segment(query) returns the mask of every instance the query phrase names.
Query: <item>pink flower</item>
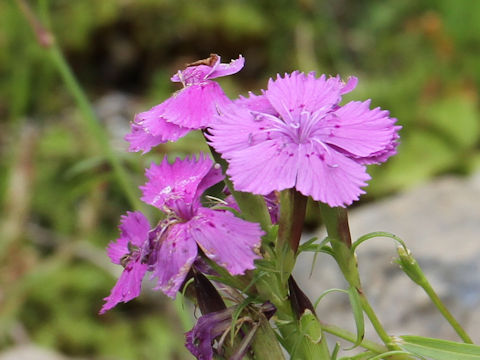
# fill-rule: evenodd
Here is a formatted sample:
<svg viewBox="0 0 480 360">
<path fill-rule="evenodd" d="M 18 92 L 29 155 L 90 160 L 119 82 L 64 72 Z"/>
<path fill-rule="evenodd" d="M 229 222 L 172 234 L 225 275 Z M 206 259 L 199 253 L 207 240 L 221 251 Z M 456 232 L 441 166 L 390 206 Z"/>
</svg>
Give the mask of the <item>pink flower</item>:
<svg viewBox="0 0 480 360">
<path fill-rule="evenodd" d="M 182 82 L 184 87 L 162 103 L 150 109 L 135 116 L 131 133 L 127 134 L 125 138 L 130 144 L 129 150 L 148 152 L 153 146 L 170 141 L 175 141 L 182 137 L 192 130 L 204 128 L 211 124 L 218 109 L 231 102 L 218 84 L 210 79 L 234 74 L 241 70 L 244 65 L 244 58 L 241 56 L 227 64 L 220 63 L 219 55 L 212 54 L 208 59 L 201 60 L 188 65 L 185 70 L 179 71 L 170 79 L 174 82 Z"/>
<path fill-rule="evenodd" d="M 121 233 L 120 238 L 109 244 L 108 253 L 113 263 L 124 266 L 124 271 L 108 297 L 100 312 L 102 314 L 115 306 L 120 302 L 128 302 L 140 294 L 142 280 L 147 271 L 158 279 L 156 289 L 160 289 L 167 295 L 174 298 L 194 262 L 198 261 L 199 249 L 209 258 L 225 268 L 233 275 L 243 274 L 247 270 L 254 268 L 254 260 L 261 257 L 257 254 L 264 233 L 258 224 L 248 222 L 236 217 L 230 211 L 210 209 L 202 206 L 200 199 L 205 190 L 223 180 L 221 169 L 213 165 L 212 160 L 202 155 L 198 160 L 194 158 L 182 160 L 177 159 L 173 164 L 169 164 L 166 158 L 160 165 L 153 164 L 146 172 L 148 182 L 140 188 L 144 191 L 142 200 L 164 211 L 167 217 L 151 230 L 146 217 L 140 212 L 127 213 L 122 219 L 120 227 Z"/>
<path fill-rule="evenodd" d="M 100 311 L 100 315 L 104 313 L 115 306 L 120 302 L 127 302 L 138 296 L 140 293 L 143 278 L 147 270 L 147 265 L 142 263 L 141 249 L 147 241 L 150 228 L 148 221 L 142 213 L 138 212 L 128 212 L 127 215 L 122 216 L 120 227 L 120 237 L 116 241 L 109 244 L 107 251 L 109 256 L 113 263 L 123 265 L 124 269 L 119 279 L 108 297 L 105 298 L 106 302 Z"/>
<path fill-rule="evenodd" d="M 175 296 L 197 256 L 199 248 L 209 258 L 225 268 L 233 275 L 243 274 L 246 270 L 254 268 L 254 260 L 260 257 L 255 253 L 260 244 L 263 233 L 258 224 L 248 222 L 238 218 L 228 211 L 210 209 L 201 205 L 200 198 L 205 190 L 223 179 L 220 168 L 216 168 L 208 157 L 200 156 L 198 160 L 194 158 L 182 160 L 177 159 L 173 164 L 169 164 L 166 159 L 159 165 L 154 164 L 146 171 L 147 183 L 142 187 L 143 193 L 142 200 L 166 212 L 168 217 L 159 227 L 158 235 L 150 239 L 150 246 L 154 254 L 147 263 L 152 266 L 153 276 L 158 278 L 158 288 L 171 298 Z"/>
<path fill-rule="evenodd" d="M 366 165 L 385 161 L 396 152 L 399 126 L 395 126 L 396 119 L 390 118 L 388 112 L 377 108 L 370 110 L 370 101 L 361 102 L 355 101 L 339 106 L 343 94 L 353 90 L 357 82 L 357 78 L 351 78 L 344 84 L 339 77 L 327 78 L 323 75 L 318 79 L 313 72 L 308 74 L 295 72 L 269 81 L 268 88 L 259 96 L 251 94 L 248 98 L 241 98 L 223 110 L 219 118 L 212 126 L 210 140 L 211 144 L 229 163 L 228 173 L 237 190 L 263 195 L 289 188 L 295 188 L 303 194 L 332 206 L 346 206 L 358 199 L 370 178 L 366 171 Z"/>
</svg>

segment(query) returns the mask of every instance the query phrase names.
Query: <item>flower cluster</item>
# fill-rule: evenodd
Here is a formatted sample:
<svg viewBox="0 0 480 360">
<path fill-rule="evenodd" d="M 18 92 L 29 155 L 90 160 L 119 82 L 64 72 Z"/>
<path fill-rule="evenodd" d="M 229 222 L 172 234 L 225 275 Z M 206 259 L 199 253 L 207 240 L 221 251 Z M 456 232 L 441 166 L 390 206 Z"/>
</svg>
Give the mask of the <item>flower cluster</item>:
<svg viewBox="0 0 480 360">
<path fill-rule="evenodd" d="M 232 275 L 242 275 L 255 268 L 255 261 L 265 256 L 269 262 L 276 252 L 270 247 L 271 239 L 262 244 L 262 235 L 275 233 L 262 221 L 263 230 L 258 223 L 245 221 L 242 217 L 253 219 L 241 212 L 246 210 L 244 193 L 260 195 L 255 201 L 269 211 L 272 224 L 277 223 L 282 206 L 277 192 L 293 188 L 304 201 L 308 197 L 333 207 L 344 207 L 359 199 L 370 178 L 365 166 L 383 162 L 396 153 L 399 127 L 387 111 L 370 107 L 370 101 L 352 101 L 342 105 L 342 96 L 356 88 L 357 80 L 354 76 L 343 82 L 340 77 L 316 76 L 314 72 L 306 74 L 297 71 L 269 80 L 267 90 L 231 101 L 213 79 L 237 73 L 244 65 L 244 58 L 240 57 L 227 64 L 221 63 L 218 55 L 212 54 L 209 58 L 192 63 L 170 78 L 184 87 L 162 103 L 136 116 L 126 139 L 130 144 L 129 150 L 147 152 L 160 143 L 175 141 L 193 130 L 202 130 L 214 154 L 221 164 L 216 164 L 206 155 L 168 162 L 167 157 L 158 165 L 153 163 L 146 171 L 147 183 L 141 187 L 143 201 L 164 213 L 162 218 L 153 228 L 141 211 L 129 212 L 121 218 L 120 237 L 109 245 L 108 253 L 113 263 L 123 266 L 123 272 L 99 312 L 103 313 L 122 302 L 127 302 L 140 294 L 143 279 L 148 272 L 158 289 L 173 299 L 189 277 L 193 278 L 197 301 L 204 315 L 193 330 L 187 334 L 187 346 L 197 358 L 212 359 L 212 344 L 219 336 L 223 341 L 232 320 L 232 307 L 226 308 L 216 289 L 200 272 L 211 272 L 207 265 L 215 263 Z M 211 186 L 222 182 L 230 186 L 220 208 L 203 206 L 202 196 Z M 243 352 L 247 350 L 253 335 L 246 334 L 242 347 Z M 261 322 L 248 316 L 244 317 L 256 330 Z M 209 306 L 209 300 L 213 296 L 221 307 Z M 241 294 L 244 289 L 235 289 L 235 294 Z M 246 277 L 247 283 L 253 284 L 251 277 Z M 286 298 L 282 292 L 276 299 Z M 238 304 L 244 299 L 237 296 Z M 231 278 L 225 284 L 232 284 Z"/>
</svg>

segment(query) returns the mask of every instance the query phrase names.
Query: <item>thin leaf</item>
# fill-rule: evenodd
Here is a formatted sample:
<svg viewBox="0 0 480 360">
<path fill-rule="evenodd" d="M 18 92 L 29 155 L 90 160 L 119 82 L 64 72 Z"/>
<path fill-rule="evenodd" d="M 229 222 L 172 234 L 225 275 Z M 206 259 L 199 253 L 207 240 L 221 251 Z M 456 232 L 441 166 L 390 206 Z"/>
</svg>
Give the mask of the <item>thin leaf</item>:
<svg viewBox="0 0 480 360">
<path fill-rule="evenodd" d="M 315 240 L 317 240 L 317 238 L 315 237 L 300 245 L 297 251 L 297 256 L 302 252 L 308 252 L 321 251 L 318 249 L 320 249 L 327 245 L 331 240 L 329 237 L 325 237 L 319 244 L 314 244 Z"/>
<path fill-rule="evenodd" d="M 316 309 L 316 308 L 320 302 L 323 298 L 324 297 L 328 294 L 334 292 L 338 292 L 347 293 L 348 295 L 348 291 L 343 289 L 335 288 L 331 288 L 333 289 L 329 289 L 323 292 L 322 293 L 317 299 L 314 304 L 314 309 Z"/>
<path fill-rule="evenodd" d="M 359 238 L 353 243 L 351 249 L 353 253 L 359 245 L 368 240 L 374 238 L 380 237 L 392 239 L 398 243 L 406 250 L 407 250 L 406 244 L 405 243 L 402 239 L 395 235 L 391 233 L 387 232 L 378 231 L 376 232 L 372 232 L 364 235 Z"/>
<path fill-rule="evenodd" d="M 318 241 L 318 237 L 314 237 L 310 239 L 299 245 L 299 247 L 297 251 L 297 254 L 301 252 L 303 248 L 308 247 L 313 244 L 317 239 Z"/>
<path fill-rule="evenodd" d="M 353 313 L 357 331 L 357 336 L 356 340 L 354 344 L 351 348 L 347 349 L 348 350 L 352 349 L 360 345 L 363 340 L 365 333 L 363 310 L 361 302 L 360 297 L 356 288 L 352 286 L 348 291 L 349 298 Z"/>
<path fill-rule="evenodd" d="M 395 351 L 391 351 L 380 354 L 368 359 L 369 360 L 382 360 L 392 355 L 408 355 L 410 358 L 412 355 L 410 352 L 406 351 L 394 350 Z M 422 359 L 424 358 L 419 358 Z"/>
<path fill-rule="evenodd" d="M 338 353 L 340 349 L 340 345 L 337 341 L 331 355 L 331 360 L 337 360 Z"/>
<path fill-rule="evenodd" d="M 401 336 L 397 341 L 398 345 L 405 350 L 417 355 L 430 358 L 436 360 L 480 360 L 480 346 L 471 344 L 460 343 L 451 341 L 417 336 Z"/>
</svg>

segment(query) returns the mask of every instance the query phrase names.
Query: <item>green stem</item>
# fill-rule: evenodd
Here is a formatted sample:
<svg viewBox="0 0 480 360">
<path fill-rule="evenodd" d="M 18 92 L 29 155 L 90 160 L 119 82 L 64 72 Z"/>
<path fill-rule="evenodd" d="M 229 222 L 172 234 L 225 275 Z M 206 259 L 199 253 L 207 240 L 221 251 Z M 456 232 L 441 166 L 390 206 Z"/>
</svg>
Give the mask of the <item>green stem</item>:
<svg viewBox="0 0 480 360">
<path fill-rule="evenodd" d="M 339 327 L 335 325 L 328 324 L 321 322 L 322 329 L 326 332 L 348 341 L 352 343 L 356 342 L 357 335 L 349 331 Z M 360 346 L 366 349 L 374 352 L 380 354 L 388 351 L 388 349 L 384 346 L 368 340 L 362 340 Z"/>
<path fill-rule="evenodd" d="M 38 43 L 44 48 L 53 64 L 60 75 L 67 89 L 74 99 L 81 113 L 84 124 L 90 134 L 92 134 L 99 146 L 101 151 L 109 163 L 112 168 L 115 178 L 125 194 L 132 207 L 136 209 L 142 209 L 143 206 L 139 199 L 135 189 L 130 181 L 124 168 L 110 145 L 109 139 L 93 109 L 91 104 L 76 78 L 57 44 L 53 35 L 36 17 L 26 2 L 22 0 L 17 0 L 17 4 L 32 28 L 37 38 Z M 46 22 L 48 24 L 48 15 L 46 2 L 42 1 L 40 5 Z"/>
<path fill-rule="evenodd" d="M 365 313 L 369 319 L 378 335 L 387 347 L 392 350 L 401 350 L 398 346 L 393 344 L 391 337 L 387 333 L 380 322 L 364 293 L 360 289 L 359 294 L 360 302 Z"/>
<path fill-rule="evenodd" d="M 288 247 L 296 254 L 299 244 L 303 228 L 306 210 L 307 198 L 303 195 L 294 189 L 282 190 L 280 197 L 280 214 L 278 236 L 278 245 Z"/>
<path fill-rule="evenodd" d="M 58 46 L 54 43 L 47 50 L 52 61 L 62 78 L 67 88 L 73 97 L 79 109 L 83 116 L 84 125 L 93 136 L 97 142 L 103 154 L 111 166 L 115 177 L 118 183 L 122 188 L 131 205 L 136 209 L 141 209 L 143 206 L 139 200 L 138 195 L 134 189 L 133 185 L 130 181 L 124 168 L 110 145 L 108 136 L 104 130 L 89 101 L 70 68 Z"/>
<path fill-rule="evenodd" d="M 351 237 L 348 222 L 347 209 L 338 207 L 332 208 L 325 204 L 319 203 L 320 208 L 323 221 L 327 230 L 328 236 L 331 240 L 331 245 L 335 255 L 335 258 L 345 278 L 349 284 L 357 290 L 362 308 L 372 324 L 377 333 L 389 350 L 401 350 L 399 346 L 394 343 L 383 327 L 370 304 L 362 289 L 355 255 L 351 248 Z"/>
<path fill-rule="evenodd" d="M 399 256 L 396 261 L 409 278 L 423 289 L 437 308 L 464 342 L 472 344 L 473 342 L 466 332 L 450 312 L 438 296 L 423 272 L 418 263 L 412 255 L 410 251 L 404 247 L 398 247 L 397 251 Z"/>
<path fill-rule="evenodd" d="M 421 286 L 444 317 L 450 324 L 462 340 L 462 341 L 466 343 L 473 344 L 473 342 L 469 335 L 466 332 L 450 312 L 438 296 L 428 281 L 425 281 L 425 283 L 420 284 Z"/>
</svg>

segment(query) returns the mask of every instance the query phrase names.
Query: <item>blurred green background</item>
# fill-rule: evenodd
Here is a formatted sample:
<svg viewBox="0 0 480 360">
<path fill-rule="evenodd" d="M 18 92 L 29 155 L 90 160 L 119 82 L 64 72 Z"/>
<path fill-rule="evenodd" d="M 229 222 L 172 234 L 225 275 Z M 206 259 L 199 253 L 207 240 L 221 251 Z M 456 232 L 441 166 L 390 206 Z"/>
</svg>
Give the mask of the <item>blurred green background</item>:
<svg viewBox="0 0 480 360">
<path fill-rule="evenodd" d="M 161 102 L 178 88 L 168 78 L 187 63 L 218 52 L 225 62 L 242 54 L 246 59 L 245 68 L 237 75 L 219 80 L 227 93 L 233 96 L 264 88 L 269 77 L 297 69 L 335 75 L 359 77 L 359 86 L 346 100 L 372 98 L 372 105 L 388 109 L 403 127 L 399 154 L 383 167 L 371 167 L 372 180 L 360 205 L 446 173 L 469 174 L 480 166 L 478 87 L 480 82 L 480 1 L 458 0 L 366 0 L 358 1 L 336 0 L 101 0 L 33 0 L 28 3 L 40 20 L 49 26 L 79 82 L 92 102 L 115 155 L 121 161 L 134 188 L 143 183 L 143 169 L 151 160 L 160 160 L 165 152 L 173 156 L 203 149 L 195 133 L 176 144 L 166 144 L 145 155 L 127 153 L 123 137 L 134 114 Z M 95 359 L 189 359 L 180 335 L 189 319 L 179 319 L 174 304 L 159 293 L 145 292 L 135 301 L 122 305 L 102 316 L 96 315 L 121 270 L 110 264 L 104 249 L 108 242 L 116 238 L 119 215 L 134 208 L 113 174 L 111 164 L 95 129 L 84 116 L 61 75 L 50 50 L 39 45 L 17 1 L 3 0 L 0 4 L 0 244 L 0 351 L 14 345 L 33 342 L 71 356 Z"/>
</svg>

